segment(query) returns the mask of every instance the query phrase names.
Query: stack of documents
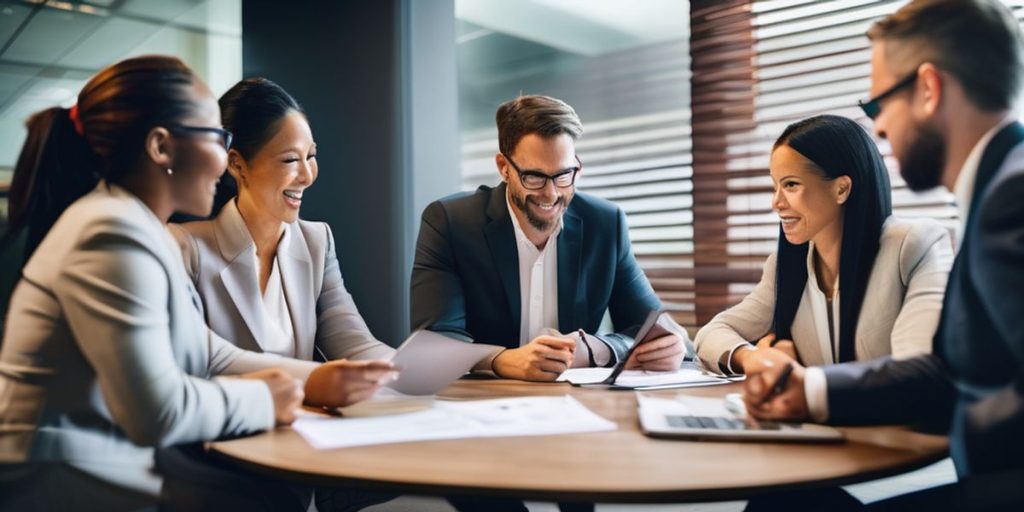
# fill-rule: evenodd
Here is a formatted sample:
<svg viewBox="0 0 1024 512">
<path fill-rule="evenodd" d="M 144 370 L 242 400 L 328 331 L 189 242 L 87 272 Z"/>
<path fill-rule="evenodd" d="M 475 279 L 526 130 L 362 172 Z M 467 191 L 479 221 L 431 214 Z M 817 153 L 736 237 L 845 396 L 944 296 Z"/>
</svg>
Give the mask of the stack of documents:
<svg viewBox="0 0 1024 512">
<path fill-rule="evenodd" d="M 522 397 L 488 400 L 452 402 L 436 401 L 434 407 L 423 411 L 379 417 L 351 418 L 301 417 L 291 426 L 315 448 L 326 449 L 392 443 L 463 438 L 546 435 L 608 431 L 616 429 L 616 424 L 597 415 L 568 395 L 559 397 Z"/>
<path fill-rule="evenodd" d="M 578 368 L 565 371 L 558 377 L 557 382 L 568 382 L 574 385 L 596 386 L 601 385 L 612 388 L 647 390 L 705 386 L 723 384 L 742 380 L 742 376 L 729 378 L 709 373 L 690 367 L 685 367 L 678 370 L 661 372 L 638 370 L 626 370 L 620 373 L 613 384 L 602 384 L 612 372 L 612 368 Z"/>
</svg>

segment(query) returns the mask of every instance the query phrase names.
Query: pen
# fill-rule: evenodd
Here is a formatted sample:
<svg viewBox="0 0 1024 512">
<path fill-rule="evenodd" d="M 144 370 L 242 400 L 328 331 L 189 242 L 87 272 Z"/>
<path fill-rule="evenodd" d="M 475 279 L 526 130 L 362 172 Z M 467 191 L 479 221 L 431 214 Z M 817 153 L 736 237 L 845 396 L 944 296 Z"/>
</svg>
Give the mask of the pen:
<svg viewBox="0 0 1024 512">
<path fill-rule="evenodd" d="M 587 351 L 589 367 L 597 367 L 593 351 L 586 339 L 585 332 L 582 328 L 577 330 L 577 334 L 580 340 Z"/>
<path fill-rule="evenodd" d="M 769 396 L 780 394 L 785 390 L 788 380 L 794 368 L 792 363 L 788 363 L 782 371 L 780 375 L 773 385 L 771 392 Z"/>
</svg>

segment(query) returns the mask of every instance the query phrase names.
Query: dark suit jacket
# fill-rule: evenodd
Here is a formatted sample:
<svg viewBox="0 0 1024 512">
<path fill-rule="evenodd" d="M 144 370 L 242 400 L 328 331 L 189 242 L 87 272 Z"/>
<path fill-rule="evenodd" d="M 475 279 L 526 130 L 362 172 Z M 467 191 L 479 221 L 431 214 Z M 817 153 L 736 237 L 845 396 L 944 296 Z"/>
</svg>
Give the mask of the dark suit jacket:
<svg viewBox="0 0 1024 512">
<path fill-rule="evenodd" d="M 467 331 L 475 341 L 513 348 L 519 346 L 521 310 L 518 255 L 513 225 L 506 202 L 506 184 L 493 188 L 482 186 L 476 191 L 456 194 L 431 203 L 423 212 L 411 282 L 411 325 L 415 328 Z M 578 191 L 563 216 L 563 228 L 558 238 L 558 293 L 559 331 L 568 332 L 581 328 L 590 333 L 596 332 L 607 308 L 616 330 L 623 331 L 639 325 L 651 309 L 659 309 L 661 304 L 633 256 L 624 213 L 612 203 Z M 626 335 L 605 337 L 618 359 L 633 341 Z"/>
<path fill-rule="evenodd" d="M 961 477 L 1024 467 L 1024 199 L 1024 128 L 1015 122 L 999 132 L 987 146 L 978 170 L 967 230 L 949 278 L 942 318 L 934 342 L 934 354 L 900 361 L 884 359 L 868 364 L 848 364 L 826 367 L 830 421 L 838 424 L 935 421 L 949 424 L 952 457 Z"/>
</svg>

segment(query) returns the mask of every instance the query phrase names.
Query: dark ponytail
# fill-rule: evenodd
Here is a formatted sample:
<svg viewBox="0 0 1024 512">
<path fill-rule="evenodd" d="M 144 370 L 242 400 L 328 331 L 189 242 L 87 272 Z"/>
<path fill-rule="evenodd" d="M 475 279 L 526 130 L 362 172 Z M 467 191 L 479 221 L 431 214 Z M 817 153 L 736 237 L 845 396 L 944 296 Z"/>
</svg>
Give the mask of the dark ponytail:
<svg viewBox="0 0 1024 512">
<path fill-rule="evenodd" d="M 22 230 L 29 229 L 23 260 L 28 259 L 62 212 L 73 202 L 93 189 L 101 177 L 111 183 L 118 183 L 136 167 L 142 154 L 145 137 L 154 126 L 178 122 L 196 110 L 193 91 L 195 76 L 178 58 L 162 56 L 143 56 L 122 61 L 102 70 L 82 88 L 75 109 L 77 121 L 73 121 L 69 109 L 51 108 L 34 114 L 27 122 L 28 134 L 14 170 L 9 198 L 9 226 L 0 243 L 5 248 L 16 239 Z"/>
<path fill-rule="evenodd" d="M 24 228 L 28 231 L 22 263 L 26 261 L 60 215 L 70 204 L 94 188 L 98 182 L 96 157 L 82 136 L 77 133 L 66 109 L 55 107 L 33 114 L 26 123 L 28 134 L 14 169 L 8 201 L 8 228 L 0 244 L 5 250 Z"/>
</svg>

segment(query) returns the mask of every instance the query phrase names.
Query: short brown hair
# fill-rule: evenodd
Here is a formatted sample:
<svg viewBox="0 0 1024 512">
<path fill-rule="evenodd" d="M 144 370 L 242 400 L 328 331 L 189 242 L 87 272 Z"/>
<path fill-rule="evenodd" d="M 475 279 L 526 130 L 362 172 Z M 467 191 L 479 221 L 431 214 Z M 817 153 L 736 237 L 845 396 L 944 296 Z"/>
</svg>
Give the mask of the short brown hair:
<svg viewBox="0 0 1024 512">
<path fill-rule="evenodd" d="M 951 74 L 960 82 L 968 98 L 979 108 L 986 111 L 996 111 L 1012 108 L 1021 89 L 1024 64 L 1021 33 L 1017 20 L 1009 9 L 996 0 L 915 0 L 873 25 L 866 34 L 872 41 L 885 40 L 911 44 L 922 59 L 917 64 L 928 62 Z"/>
<path fill-rule="evenodd" d="M 504 103 L 497 108 L 496 121 L 498 131 L 499 149 L 504 155 L 510 155 L 521 138 L 529 133 L 535 133 L 545 138 L 564 133 L 569 135 L 576 141 L 583 132 L 582 124 L 574 109 L 563 101 L 551 97 L 539 95 L 529 95 L 519 97 Z"/>
</svg>

